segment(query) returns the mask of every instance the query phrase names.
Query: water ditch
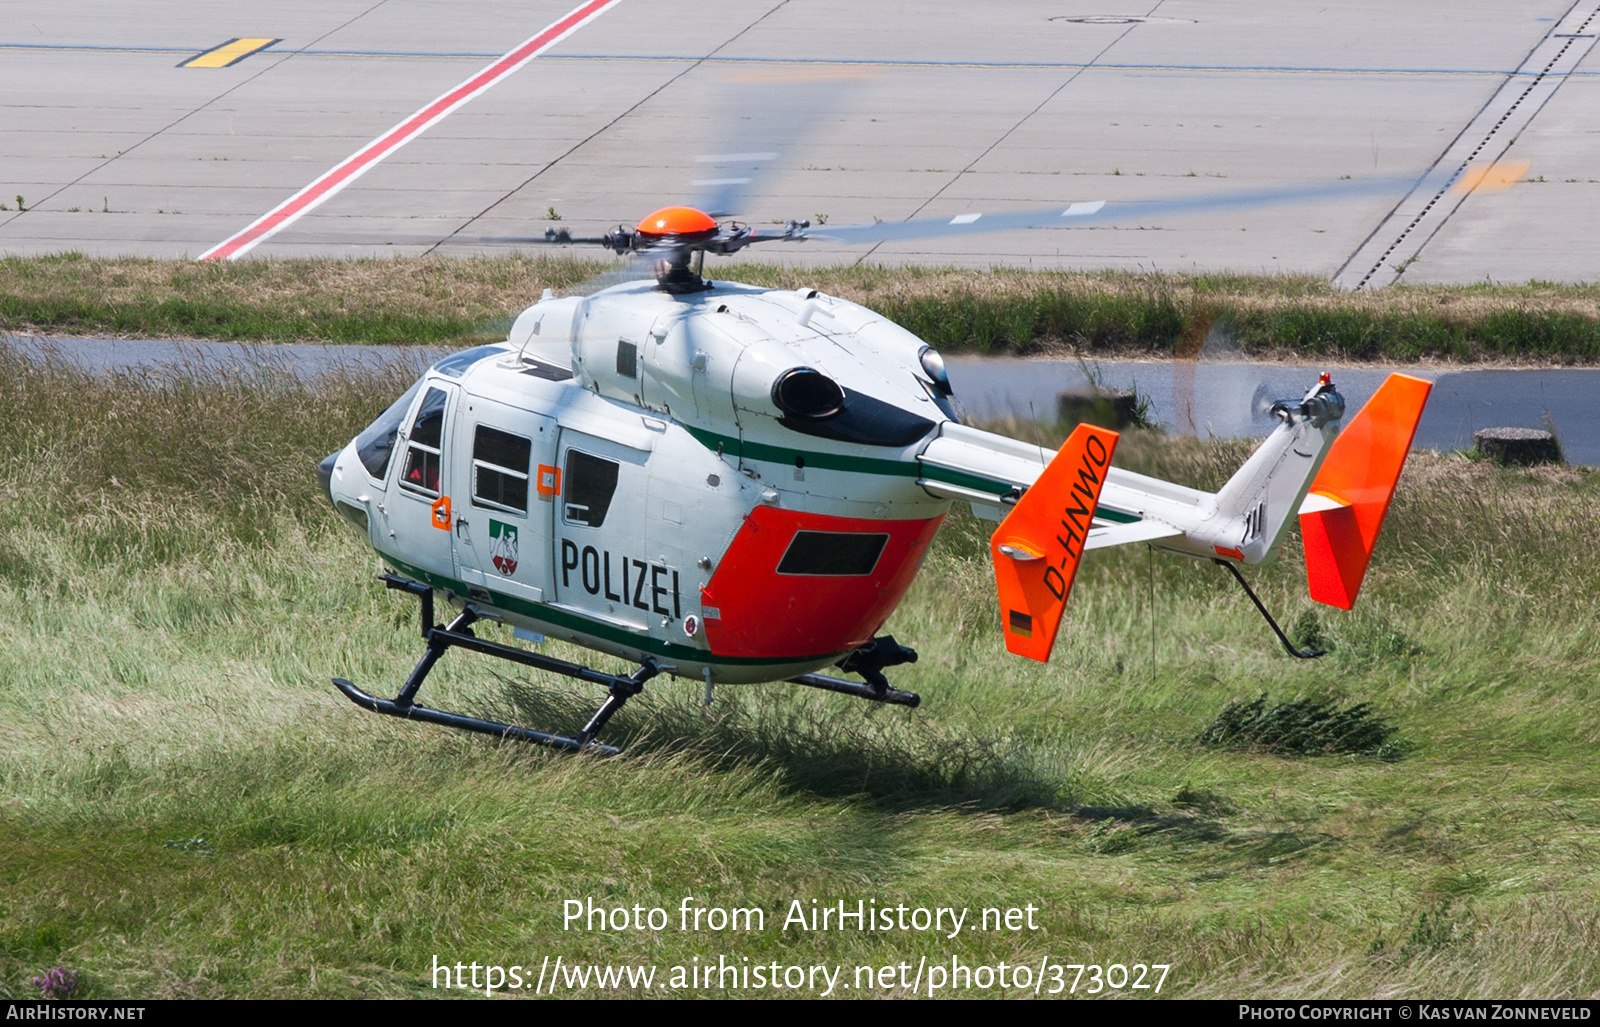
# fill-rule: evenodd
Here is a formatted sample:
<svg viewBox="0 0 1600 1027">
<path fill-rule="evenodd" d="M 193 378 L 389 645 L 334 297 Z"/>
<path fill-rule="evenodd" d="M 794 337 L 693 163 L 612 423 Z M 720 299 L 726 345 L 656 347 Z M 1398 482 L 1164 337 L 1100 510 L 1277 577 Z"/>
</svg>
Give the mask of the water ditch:
<svg viewBox="0 0 1600 1027">
<path fill-rule="evenodd" d="M 1354 411 L 1382 382 L 1391 368 L 1243 362 L 1076 361 L 956 356 L 948 359 L 949 374 L 964 415 L 976 419 L 1012 418 L 1054 421 L 1061 391 L 1089 386 L 1130 389 L 1148 401 L 1149 420 L 1174 433 L 1221 437 L 1265 436 L 1274 424 L 1265 409 L 1272 399 L 1299 396 L 1327 369 Z M 1498 426 L 1554 429 L 1570 462 L 1600 465 L 1600 421 L 1592 413 L 1600 386 L 1600 369 L 1450 369 L 1431 367 L 1393 368 L 1435 382 L 1415 443 L 1418 447 L 1449 450 L 1470 448 L 1474 429 Z M 411 366 L 419 370 L 447 350 L 432 347 L 284 344 L 10 337 L 5 343 L 36 359 L 58 359 L 92 371 L 259 368 L 312 377 L 350 367 Z"/>
</svg>

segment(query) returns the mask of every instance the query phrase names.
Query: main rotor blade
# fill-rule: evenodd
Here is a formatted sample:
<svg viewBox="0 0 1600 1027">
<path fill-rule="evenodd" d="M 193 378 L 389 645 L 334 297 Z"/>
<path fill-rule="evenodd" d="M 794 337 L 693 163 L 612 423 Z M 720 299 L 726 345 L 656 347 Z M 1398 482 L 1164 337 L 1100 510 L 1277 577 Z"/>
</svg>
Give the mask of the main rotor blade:
<svg viewBox="0 0 1600 1027">
<path fill-rule="evenodd" d="M 620 259 L 616 265 L 575 285 L 560 290 L 560 294 L 566 296 L 586 296 L 627 282 L 652 278 L 650 263 L 630 254 Z"/>
<path fill-rule="evenodd" d="M 1171 199 L 1078 202 L 1031 211 L 987 213 L 966 213 L 950 217 L 927 218 L 901 222 L 807 228 L 802 237 L 846 243 L 876 243 L 1021 229 L 1079 227 L 1217 210 L 1248 209 L 1283 204 L 1338 200 L 1392 192 L 1401 194 L 1417 184 L 1417 179 L 1401 178 L 1344 180 L 1337 183 L 1240 192 L 1219 195 Z"/>
<path fill-rule="evenodd" d="M 607 245 L 607 240 L 603 237 L 577 237 L 569 235 L 554 237 L 544 236 L 480 236 L 476 238 L 477 243 L 488 245 L 536 245 L 540 246 L 597 245 Z M 471 241 L 464 241 L 469 245 Z"/>
<path fill-rule="evenodd" d="M 379 230 L 335 225 L 327 227 L 309 226 L 303 229 L 297 225 L 260 244 L 264 248 L 318 247 L 330 249 L 351 248 L 412 247 L 453 249 L 484 247 L 549 247 L 553 241 L 543 236 L 468 236 L 443 231 L 432 233 L 385 233 Z M 554 241 L 560 244 L 603 244 L 605 239 L 598 237 L 573 237 Z"/>
<path fill-rule="evenodd" d="M 719 219 L 748 214 L 747 206 L 768 176 L 788 164 L 821 118 L 837 111 L 856 76 L 826 70 L 795 74 L 743 73 L 724 83 L 713 109 L 721 112 L 725 128 L 707 152 L 697 156 L 693 185 L 694 206 Z"/>
</svg>

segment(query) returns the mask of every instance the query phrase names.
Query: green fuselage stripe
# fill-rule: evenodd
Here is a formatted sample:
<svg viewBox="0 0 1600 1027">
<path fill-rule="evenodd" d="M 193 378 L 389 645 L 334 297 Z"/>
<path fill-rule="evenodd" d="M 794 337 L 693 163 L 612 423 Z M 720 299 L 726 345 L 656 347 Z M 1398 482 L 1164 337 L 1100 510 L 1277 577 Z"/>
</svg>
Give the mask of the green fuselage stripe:
<svg viewBox="0 0 1600 1027">
<path fill-rule="evenodd" d="M 825 453 L 795 449 L 748 441 L 685 425 L 685 429 L 698 441 L 709 449 L 730 453 L 742 459 L 796 465 L 797 460 L 804 460 L 804 467 L 902 477 L 920 477 L 922 472 L 918 464 L 897 460 L 891 460 L 832 453 Z"/>
<path fill-rule="evenodd" d="M 742 440 L 684 424 L 685 429 L 698 441 L 709 449 L 731 454 L 736 458 L 798 466 L 802 460 L 805 467 L 897 477 L 923 478 L 994 495 L 997 502 L 1013 490 L 1011 482 L 915 461 L 892 460 L 801 450 Z M 1102 505 L 1097 506 L 1094 517 L 1115 523 L 1134 523 L 1143 519 L 1137 515 Z"/>
</svg>

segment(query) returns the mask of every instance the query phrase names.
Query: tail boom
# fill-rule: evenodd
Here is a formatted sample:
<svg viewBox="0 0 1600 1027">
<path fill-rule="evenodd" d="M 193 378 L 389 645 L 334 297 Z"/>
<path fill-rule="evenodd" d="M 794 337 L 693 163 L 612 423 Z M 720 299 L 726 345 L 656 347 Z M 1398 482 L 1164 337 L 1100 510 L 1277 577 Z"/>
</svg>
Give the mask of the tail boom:
<svg viewBox="0 0 1600 1027">
<path fill-rule="evenodd" d="M 1040 662 L 1048 661 L 1082 553 L 1092 549 L 1137 543 L 1188 556 L 1253 566 L 1274 556 L 1294 512 L 1300 514 L 1313 598 L 1347 608 L 1353 602 L 1427 394 L 1429 383 L 1396 374 L 1341 434 L 1344 401 L 1326 374 L 1299 400 L 1282 400 L 1272 408 L 1282 422 L 1216 494 L 1109 466 L 1119 437 L 1116 432 L 1081 424 L 1057 453 L 962 425 L 946 424 L 920 455 L 919 484 L 936 497 L 969 501 L 977 514 L 1002 522 L 990 540 L 1007 650 Z"/>
</svg>

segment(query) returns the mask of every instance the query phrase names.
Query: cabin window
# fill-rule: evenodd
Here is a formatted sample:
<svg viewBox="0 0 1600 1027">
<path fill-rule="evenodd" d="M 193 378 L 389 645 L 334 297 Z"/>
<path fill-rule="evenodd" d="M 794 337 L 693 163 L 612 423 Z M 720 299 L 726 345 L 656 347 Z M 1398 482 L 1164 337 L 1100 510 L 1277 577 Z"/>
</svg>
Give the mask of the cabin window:
<svg viewBox="0 0 1600 1027">
<path fill-rule="evenodd" d="M 442 389 L 430 388 L 426 394 L 413 423 L 409 437 L 406 463 L 402 477 L 402 484 L 418 491 L 437 496 L 440 490 L 441 446 L 443 422 L 447 395 Z"/>
<path fill-rule="evenodd" d="M 603 523 L 617 486 L 619 466 L 616 462 L 602 459 L 577 450 L 568 450 L 563 481 L 563 518 L 566 523 L 600 527 Z"/>
<path fill-rule="evenodd" d="M 797 531 L 777 568 L 778 574 L 816 576 L 866 576 L 872 573 L 889 537 L 887 533 L 870 533 Z"/>
<path fill-rule="evenodd" d="M 494 343 L 457 351 L 441 359 L 433 365 L 432 371 L 458 379 L 471 367 L 479 361 L 491 355 L 505 353 L 505 343 Z"/>
<path fill-rule="evenodd" d="M 526 513 L 531 446 L 529 439 L 480 424 L 475 431 L 473 457 L 473 500 L 478 505 L 522 513 Z"/>
</svg>

